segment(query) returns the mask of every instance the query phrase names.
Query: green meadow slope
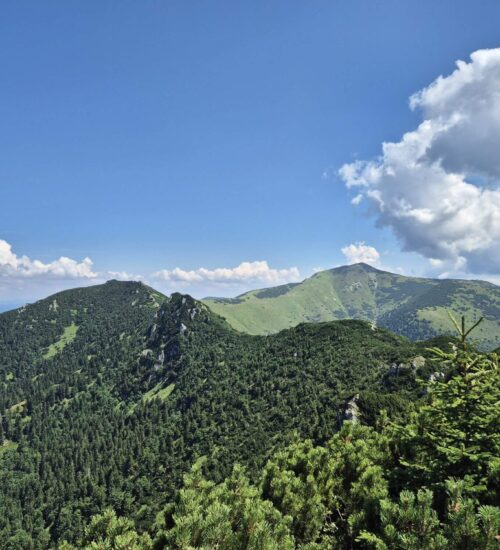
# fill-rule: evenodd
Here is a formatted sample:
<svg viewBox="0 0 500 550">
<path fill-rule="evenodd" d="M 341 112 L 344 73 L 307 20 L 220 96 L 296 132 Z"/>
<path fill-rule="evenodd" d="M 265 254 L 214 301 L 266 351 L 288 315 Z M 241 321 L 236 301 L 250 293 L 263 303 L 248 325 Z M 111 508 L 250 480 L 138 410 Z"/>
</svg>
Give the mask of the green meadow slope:
<svg viewBox="0 0 500 550">
<path fill-rule="evenodd" d="M 222 316 L 237 330 L 253 334 L 275 333 L 303 322 L 319 322 L 345 319 L 349 318 L 366 320 L 415 340 L 425 339 L 440 334 L 453 332 L 447 311 L 464 316 L 471 322 L 483 316 L 485 320 L 475 334 L 478 345 L 485 350 L 500 346 L 500 287 L 484 281 L 454 280 L 443 280 L 408 277 L 379 270 L 362 263 L 319 272 L 300 283 L 279 286 L 272 288 L 252 291 L 231 299 L 223 298 L 208 298 L 204 301 L 213 311 Z"/>
</svg>

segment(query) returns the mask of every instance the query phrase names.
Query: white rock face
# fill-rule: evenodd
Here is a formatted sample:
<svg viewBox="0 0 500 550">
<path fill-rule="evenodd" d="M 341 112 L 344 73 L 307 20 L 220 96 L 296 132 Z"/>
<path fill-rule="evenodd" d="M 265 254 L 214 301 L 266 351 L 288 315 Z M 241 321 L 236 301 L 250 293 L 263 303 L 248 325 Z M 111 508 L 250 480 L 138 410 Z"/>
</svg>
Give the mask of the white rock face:
<svg viewBox="0 0 500 550">
<path fill-rule="evenodd" d="M 359 396 L 358 393 L 345 403 L 342 410 L 338 414 L 340 426 L 346 421 L 349 421 L 353 423 L 358 423 L 360 416 L 360 412 L 358 404 L 359 400 Z"/>
</svg>

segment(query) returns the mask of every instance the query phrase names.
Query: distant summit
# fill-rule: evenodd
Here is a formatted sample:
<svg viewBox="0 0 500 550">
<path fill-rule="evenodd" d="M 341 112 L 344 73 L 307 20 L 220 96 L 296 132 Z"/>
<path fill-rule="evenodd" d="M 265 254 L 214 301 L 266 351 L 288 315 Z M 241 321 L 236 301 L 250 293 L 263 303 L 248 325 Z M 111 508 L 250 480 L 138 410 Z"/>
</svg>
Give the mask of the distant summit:
<svg viewBox="0 0 500 550">
<path fill-rule="evenodd" d="M 336 267 L 325 271 L 351 271 L 357 269 L 365 271 L 385 272 L 376 268 L 369 264 L 362 262 L 357 262 L 359 263 L 349 264 L 345 265 Z"/>
<path fill-rule="evenodd" d="M 500 287 L 484 281 L 460 280 L 444 280 L 410 277 L 383 271 L 365 263 L 356 263 L 319 272 L 301 282 L 248 292 L 234 298 L 208 298 L 203 301 L 215 312 L 223 316 L 235 329 L 252 334 L 270 334 L 303 322 L 318 322 L 350 318 L 366 320 L 416 340 L 454 332 L 446 310 L 466 316 L 470 323 L 484 316 L 484 321 L 474 334 L 480 348 L 489 349 L 500 346 Z"/>
</svg>

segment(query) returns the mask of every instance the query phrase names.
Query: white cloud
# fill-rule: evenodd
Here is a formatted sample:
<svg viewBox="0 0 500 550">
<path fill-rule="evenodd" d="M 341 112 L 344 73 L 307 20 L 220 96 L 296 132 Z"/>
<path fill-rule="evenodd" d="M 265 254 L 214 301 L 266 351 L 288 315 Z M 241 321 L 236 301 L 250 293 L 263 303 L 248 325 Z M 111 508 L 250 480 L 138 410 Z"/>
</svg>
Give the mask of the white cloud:
<svg viewBox="0 0 500 550">
<path fill-rule="evenodd" d="M 351 199 L 351 204 L 352 204 L 356 206 L 360 204 L 363 199 L 363 194 L 360 193 Z"/>
<path fill-rule="evenodd" d="M 153 276 L 161 280 L 172 282 L 191 284 L 207 283 L 224 284 L 228 284 L 254 282 L 269 284 L 280 284 L 288 282 L 300 280 L 300 271 L 295 267 L 284 269 L 278 269 L 270 268 L 266 261 L 255 261 L 253 262 L 243 262 L 236 267 L 232 268 L 218 268 L 211 270 L 202 267 L 195 270 L 184 270 L 178 267 L 172 270 L 163 269 L 153 274 Z"/>
<path fill-rule="evenodd" d="M 365 244 L 364 242 L 360 241 L 344 247 L 341 250 L 346 258 L 348 264 L 359 263 L 378 264 L 380 259 L 380 253 L 373 247 Z"/>
<path fill-rule="evenodd" d="M 406 133 L 399 143 L 383 143 L 381 157 L 370 161 L 357 161 L 343 166 L 338 172 L 348 188 L 356 187 L 360 193 L 352 200 L 357 205 L 361 200 L 360 195 L 367 198 L 381 226 L 391 227 L 402 243 L 404 250 L 416 252 L 431 260 L 436 268 L 441 261 L 443 269 L 473 273 L 498 273 L 500 268 L 500 49 L 474 51 L 469 64 L 459 60 L 456 70 L 449 76 L 440 76 L 431 85 L 410 97 L 410 108 L 422 110 L 423 122 L 413 131 Z"/>
<path fill-rule="evenodd" d="M 92 271 L 93 261 L 87 257 L 79 262 L 70 258 L 63 257 L 48 263 L 44 263 L 39 260 L 33 260 L 26 256 L 17 256 L 12 250 L 12 246 L 4 240 L 0 240 L 0 276 L 13 279 L 42 277 L 56 279 L 79 279 L 77 278 L 90 279 L 95 278 L 99 275 Z"/>
<path fill-rule="evenodd" d="M 123 281 L 139 281 L 144 279 L 145 278 L 141 275 L 137 274 L 129 273 L 125 271 L 108 271 L 107 274 L 109 278 L 118 280 Z"/>
</svg>

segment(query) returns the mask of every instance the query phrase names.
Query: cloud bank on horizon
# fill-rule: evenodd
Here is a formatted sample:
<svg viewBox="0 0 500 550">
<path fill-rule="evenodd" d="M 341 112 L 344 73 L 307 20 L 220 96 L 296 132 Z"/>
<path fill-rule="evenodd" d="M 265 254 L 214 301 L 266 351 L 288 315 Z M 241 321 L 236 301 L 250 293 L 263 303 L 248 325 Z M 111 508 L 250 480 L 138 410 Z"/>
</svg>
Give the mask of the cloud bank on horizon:
<svg viewBox="0 0 500 550">
<path fill-rule="evenodd" d="M 64 256 L 47 263 L 32 259 L 25 255 L 19 256 L 13 250 L 11 244 L 0 238 L 0 299 L 10 298 L 15 300 L 17 294 L 24 296 L 28 287 L 38 296 L 77 285 L 99 284 L 109 279 L 128 280 L 140 280 L 148 283 L 148 279 L 145 275 L 124 271 L 95 271 L 93 261 L 87 257 L 79 261 Z M 178 267 L 171 270 L 162 269 L 151 274 L 151 278 L 155 283 L 168 286 L 169 291 L 188 288 L 199 291 L 201 297 L 208 287 L 212 289 L 223 288 L 242 290 L 252 286 L 275 285 L 302 280 L 298 267 L 279 269 L 270 267 L 267 261 L 241 262 L 237 267 L 209 269 L 203 267 L 189 271 Z"/>
<path fill-rule="evenodd" d="M 165 281 L 177 283 L 196 284 L 208 282 L 218 284 L 236 284 L 248 282 L 255 282 L 267 284 L 280 284 L 300 280 L 300 273 L 297 267 L 281 269 L 276 269 L 269 267 L 267 261 L 256 261 L 252 262 L 243 262 L 233 268 L 219 268 L 211 270 L 202 267 L 195 270 L 186 271 L 178 267 L 172 270 L 164 269 L 154 273 L 153 277 Z"/>
<path fill-rule="evenodd" d="M 30 278 L 45 277 L 57 279 L 90 279 L 97 278 L 98 274 L 92 270 L 93 264 L 92 260 L 86 256 L 81 262 L 63 256 L 58 259 L 48 263 L 31 259 L 27 256 L 19 256 L 12 251 L 12 247 L 7 241 L 0 239 L 0 276 L 7 277 L 14 279 L 21 278 Z"/>
<path fill-rule="evenodd" d="M 444 276 L 451 274 L 499 274 L 500 267 L 500 48 L 476 51 L 471 54 L 470 62 L 458 61 L 456 70 L 448 76 L 440 76 L 427 87 L 411 96 L 410 107 L 421 111 L 423 120 L 416 129 L 405 134 L 398 143 L 382 143 L 382 153 L 377 159 L 357 161 L 343 165 L 338 172 L 348 188 L 356 189 L 357 193 L 351 202 L 355 205 L 367 202 L 379 225 L 391 228 L 402 244 L 404 251 L 415 252 L 428 259 L 432 268 Z"/>
<path fill-rule="evenodd" d="M 130 273 L 123 271 L 109 271 L 102 273 L 93 271 L 93 261 L 87 257 L 80 262 L 64 256 L 47 264 L 39 260 L 33 260 L 27 256 L 19 256 L 13 252 L 11 244 L 0 238 L 0 277 L 8 279 L 50 278 L 55 279 L 90 279 L 115 278 L 121 280 L 139 280 L 144 279 L 143 275 Z M 169 282 L 193 284 L 207 282 L 218 284 L 229 284 L 247 282 L 256 282 L 274 284 L 300 280 L 300 270 L 296 267 L 280 269 L 271 268 L 267 261 L 254 261 L 244 262 L 233 268 L 217 268 L 212 270 L 203 267 L 193 270 L 185 270 L 178 267 L 171 270 L 163 269 L 155 272 L 151 275 L 155 279 Z"/>
</svg>

